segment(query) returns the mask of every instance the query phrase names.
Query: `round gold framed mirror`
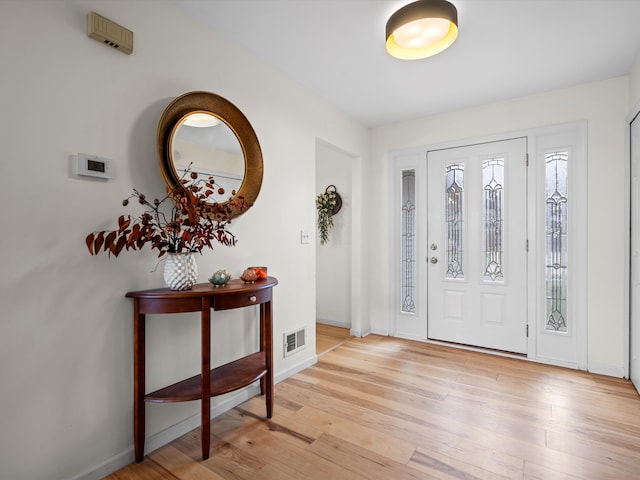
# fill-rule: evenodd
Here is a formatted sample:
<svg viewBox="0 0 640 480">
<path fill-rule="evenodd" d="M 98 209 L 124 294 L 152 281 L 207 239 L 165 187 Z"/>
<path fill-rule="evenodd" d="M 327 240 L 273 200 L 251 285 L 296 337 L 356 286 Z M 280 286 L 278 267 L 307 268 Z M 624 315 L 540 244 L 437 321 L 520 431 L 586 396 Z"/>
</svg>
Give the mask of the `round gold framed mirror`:
<svg viewBox="0 0 640 480">
<path fill-rule="evenodd" d="M 263 161 L 261 149 L 256 135 L 249 121 L 237 107 L 221 96 L 203 91 L 194 91 L 179 96 L 166 107 L 158 124 L 157 137 L 158 154 L 162 176 L 170 188 L 174 189 L 183 185 L 183 179 L 188 183 L 204 178 L 213 177 L 218 188 L 205 200 L 214 207 L 212 212 L 224 212 L 229 219 L 237 217 L 247 211 L 254 203 L 258 196 L 261 187 L 263 174 Z M 190 173 L 195 173 L 198 177 L 193 181 Z"/>
</svg>

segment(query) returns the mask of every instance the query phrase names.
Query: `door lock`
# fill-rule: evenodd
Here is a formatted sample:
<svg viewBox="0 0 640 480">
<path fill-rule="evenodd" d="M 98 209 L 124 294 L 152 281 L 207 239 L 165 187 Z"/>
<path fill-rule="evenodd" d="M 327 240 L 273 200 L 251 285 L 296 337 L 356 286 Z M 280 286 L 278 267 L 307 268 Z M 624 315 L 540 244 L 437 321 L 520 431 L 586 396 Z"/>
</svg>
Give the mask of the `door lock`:
<svg viewBox="0 0 640 480">
<path fill-rule="evenodd" d="M 438 246 L 437 248 L 437 244 L 433 243 L 432 245 L 431 243 L 430 249 L 433 251 L 437 250 Z"/>
</svg>

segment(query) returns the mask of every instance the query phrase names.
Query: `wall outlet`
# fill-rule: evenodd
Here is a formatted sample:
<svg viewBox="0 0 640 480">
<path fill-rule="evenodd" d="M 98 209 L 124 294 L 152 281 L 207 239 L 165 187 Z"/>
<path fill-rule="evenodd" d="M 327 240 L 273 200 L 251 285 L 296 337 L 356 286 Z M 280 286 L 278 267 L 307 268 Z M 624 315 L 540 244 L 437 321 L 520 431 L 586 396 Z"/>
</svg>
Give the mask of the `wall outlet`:
<svg viewBox="0 0 640 480">
<path fill-rule="evenodd" d="M 309 232 L 305 230 L 301 230 L 300 235 L 300 240 L 301 244 L 309 244 L 310 242 L 310 237 Z"/>
</svg>

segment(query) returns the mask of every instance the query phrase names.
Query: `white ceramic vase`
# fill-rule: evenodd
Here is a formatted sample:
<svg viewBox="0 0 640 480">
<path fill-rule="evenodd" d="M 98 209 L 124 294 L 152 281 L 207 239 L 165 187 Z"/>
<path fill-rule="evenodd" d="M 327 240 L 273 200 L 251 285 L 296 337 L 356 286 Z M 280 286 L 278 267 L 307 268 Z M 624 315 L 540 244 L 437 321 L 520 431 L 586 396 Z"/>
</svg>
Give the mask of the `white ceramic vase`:
<svg viewBox="0 0 640 480">
<path fill-rule="evenodd" d="M 197 283 L 198 271 L 195 256 L 191 253 L 168 253 L 166 259 L 164 269 L 164 279 L 167 286 L 172 290 L 189 290 Z"/>
</svg>

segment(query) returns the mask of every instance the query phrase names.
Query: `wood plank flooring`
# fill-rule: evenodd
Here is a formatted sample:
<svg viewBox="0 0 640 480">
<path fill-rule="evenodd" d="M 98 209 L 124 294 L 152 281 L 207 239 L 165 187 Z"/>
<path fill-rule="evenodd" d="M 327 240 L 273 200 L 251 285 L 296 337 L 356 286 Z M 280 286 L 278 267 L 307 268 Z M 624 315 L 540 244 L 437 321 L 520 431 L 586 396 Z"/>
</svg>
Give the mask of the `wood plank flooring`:
<svg viewBox="0 0 640 480">
<path fill-rule="evenodd" d="M 132 464 L 105 478 L 112 480 L 172 479 L 355 480 L 369 479 L 390 480 L 419 479 L 623 480 L 640 478 L 640 398 L 629 381 L 458 349 L 372 335 L 365 338 L 340 338 L 336 348 L 327 347 L 317 364 L 276 385 L 273 419 L 265 419 L 264 399 L 257 396 L 212 421 L 211 458 L 202 462 L 200 455 L 200 433 L 197 429 L 148 455 L 141 464 Z"/>
<path fill-rule="evenodd" d="M 323 324 L 316 324 L 316 351 L 317 355 L 322 355 L 336 348 L 350 339 L 349 329 Z"/>
</svg>

